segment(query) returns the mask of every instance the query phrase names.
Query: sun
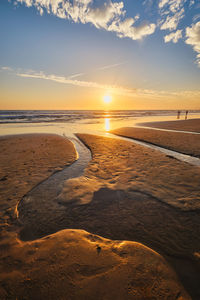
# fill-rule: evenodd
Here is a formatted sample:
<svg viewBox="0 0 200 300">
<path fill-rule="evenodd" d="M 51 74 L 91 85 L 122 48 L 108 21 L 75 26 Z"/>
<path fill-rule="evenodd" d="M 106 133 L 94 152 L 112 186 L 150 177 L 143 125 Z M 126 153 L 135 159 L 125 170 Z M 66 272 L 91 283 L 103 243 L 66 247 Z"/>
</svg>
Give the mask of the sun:
<svg viewBox="0 0 200 300">
<path fill-rule="evenodd" d="M 111 102 L 112 101 L 112 97 L 111 96 L 107 94 L 107 96 L 106 94 L 103 98 L 104 103 L 108 103 L 107 104 Z"/>
</svg>

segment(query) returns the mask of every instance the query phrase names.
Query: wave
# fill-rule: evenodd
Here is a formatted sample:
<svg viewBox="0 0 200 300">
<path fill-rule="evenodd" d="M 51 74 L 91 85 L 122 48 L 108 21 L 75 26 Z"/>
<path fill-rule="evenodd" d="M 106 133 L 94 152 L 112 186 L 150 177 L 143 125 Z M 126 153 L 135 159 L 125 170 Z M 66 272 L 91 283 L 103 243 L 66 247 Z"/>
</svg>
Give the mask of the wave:
<svg viewBox="0 0 200 300">
<path fill-rule="evenodd" d="M 172 116 L 177 114 L 177 111 L 173 110 L 110 110 L 112 111 L 94 110 L 49 110 L 0 110 L 0 124 L 17 123 L 54 123 L 58 122 L 61 123 L 80 122 L 82 121 L 90 123 L 94 122 L 98 122 L 98 119 L 102 119 L 107 118 L 119 120 L 130 118 L 138 117 L 153 116 Z M 192 110 L 189 114 L 199 114 L 200 110 Z"/>
</svg>

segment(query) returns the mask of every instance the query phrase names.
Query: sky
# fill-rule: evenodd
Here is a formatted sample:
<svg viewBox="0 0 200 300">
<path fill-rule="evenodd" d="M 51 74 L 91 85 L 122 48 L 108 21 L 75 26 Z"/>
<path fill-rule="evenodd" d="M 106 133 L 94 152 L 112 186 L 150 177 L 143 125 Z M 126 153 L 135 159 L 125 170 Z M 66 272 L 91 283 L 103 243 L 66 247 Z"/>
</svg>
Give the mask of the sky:
<svg viewBox="0 0 200 300">
<path fill-rule="evenodd" d="M 0 0 L 0 39 L 1 43 L 0 52 L 0 109 L 78 109 L 189 109 L 200 109 L 200 0 L 55 0 Z M 104 103 L 103 99 L 105 95 L 112 97 L 111 103 Z"/>
</svg>

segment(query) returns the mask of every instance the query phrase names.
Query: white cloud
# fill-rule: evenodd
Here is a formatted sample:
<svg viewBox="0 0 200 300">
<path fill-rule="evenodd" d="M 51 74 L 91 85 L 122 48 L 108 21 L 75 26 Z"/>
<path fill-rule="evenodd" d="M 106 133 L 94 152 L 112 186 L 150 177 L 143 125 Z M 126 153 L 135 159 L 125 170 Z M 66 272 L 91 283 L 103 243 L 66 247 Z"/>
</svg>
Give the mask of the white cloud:
<svg viewBox="0 0 200 300">
<path fill-rule="evenodd" d="M 171 41 L 174 43 L 177 43 L 180 38 L 182 38 L 182 30 L 178 30 L 175 32 L 173 32 L 168 35 L 167 34 L 164 38 L 165 43 L 167 43 Z"/>
<path fill-rule="evenodd" d="M 159 7 L 160 9 L 164 7 L 168 2 L 168 0 L 160 0 L 159 5 Z"/>
<path fill-rule="evenodd" d="M 161 30 L 168 30 L 173 31 L 171 30 L 176 30 L 178 26 L 180 21 L 185 15 L 184 5 L 187 0 L 160 0 L 158 6 L 160 10 L 160 14 L 162 18 L 160 21 L 161 26 L 160 27 Z"/>
<path fill-rule="evenodd" d="M 175 13 L 179 11 L 183 6 L 186 1 L 187 0 L 160 0 L 158 5 L 160 9 L 169 9 L 171 12 Z"/>
<path fill-rule="evenodd" d="M 51 13 L 57 16 L 57 17 L 71 20 L 76 23 L 84 23 L 82 24 L 90 23 L 99 28 L 114 32 L 120 37 L 128 37 L 134 40 L 140 39 L 147 35 L 153 34 L 155 30 L 156 25 L 152 23 L 150 24 L 146 23 L 136 27 L 135 28 L 134 24 L 139 18 L 138 14 L 135 15 L 135 18 L 125 18 L 126 11 L 125 11 L 123 2 L 114 2 L 111 0 L 107 0 L 101 1 L 101 5 L 94 5 L 94 0 L 72 0 L 74 1 L 66 0 L 16 0 L 17 2 L 26 4 L 28 7 L 33 6 L 37 8 L 42 16 L 44 9 L 50 14 Z"/>
<path fill-rule="evenodd" d="M 186 30 L 186 35 L 187 39 L 185 41 L 186 44 L 188 44 L 192 46 L 195 52 L 197 52 L 196 62 L 200 68 L 200 21 L 195 24 L 194 23 L 191 27 L 187 27 Z"/>
<path fill-rule="evenodd" d="M 193 6 L 195 3 L 195 1 L 194 0 L 190 0 L 189 7 Z"/>
<path fill-rule="evenodd" d="M 171 16 L 172 15 L 167 15 L 166 19 L 165 19 L 160 28 L 161 30 L 165 30 L 169 29 L 170 30 L 176 30 L 177 27 L 180 21 L 184 16 L 184 8 L 181 9 L 181 10 L 175 13 Z"/>
<path fill-rule="evenodd" d="M 139 26 L 133 26 L 133 25 L 135 22 L 136 21 L 132 18 L 128 18 L 123 21 L 117 22 L 113 22 L 108 28 L 109 31 L 113 31 L 117 33 L 118 36 L 122 38 L 124 37 L 128 37 L 134 40 L 139 40 L 143 38 L 145 36 L 153 34 L 156 28 L 156 26 L 157 25 L 153 24 L 144 23 Z"/>
</svg>

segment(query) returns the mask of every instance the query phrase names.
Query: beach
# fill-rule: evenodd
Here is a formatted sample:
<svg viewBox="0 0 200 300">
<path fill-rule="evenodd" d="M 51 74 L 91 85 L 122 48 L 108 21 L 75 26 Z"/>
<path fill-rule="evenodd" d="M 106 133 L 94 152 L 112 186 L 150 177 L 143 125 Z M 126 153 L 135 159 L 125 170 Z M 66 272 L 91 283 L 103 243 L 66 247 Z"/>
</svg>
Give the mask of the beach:
<svg viewBox="0 0 200 300">
<path fill-rule="evenodd" d="M 0 0 L 1 47 L 0 56 L 0 300 L 200 300 L 200 75 L 200 26 L 199 1 L 189 0 L 145 0 L 141 1 L 105 0 Z"/>
<path fill-rule="evenodd" d="M 199 168 L 171 158 L 159 152 L 128 141 L 89 134 L 77 134 L 78 138 L 91 150 L 92 158 L 82 175 L 68 180 L 63 185 L 62 192 L 56 199 L 59 211 L 47 210 L 45 217 L 39 203 L 35 214 L 34 201 L 30 198 L 27 204 L 23 197 L 35 187 L 54 173 L 73 163 L 77 157 L 73 144 L 64 137 L 46 134 L 26 135 L 0 137 L 1 150 L 1 199 L 2 217 L 0 246 L 1 252 L 1 273 L 0 278 L 1 286 L 0 293 L 1 299 L 168 299 L 198 299 L 200 294 L 198 285 L 200 261 L 199 185 L 200 179 Z M 165 140 L 162 136 L 164 132 L 147 129 L 125 128 L 116 133 L 131 137 L 136 134 L 145 136 L 144 140 L 156 143 L 159 139 L 161 146 Z M 185 143 L 181 144 L 183 137 L 181 132 L 179 140 L 174 132 L 170 137 L 175 150 L 180 151 Z M 195 135 L 188 149 L 190 153 L 195 153 Z M 26 205 L 30 208 L 27 214 Z"/>
<path fill-rule="evenodd" d="M 150 143 L 151 144 L 159 146 L 175 151 L 192 156 L 200 158 L 200 134 L 185 133 L 168 131 L 155 130 L 153 129 L 125 127 L 123 128 L 115 129 L 112 133 L 122 136 L 127 137 L 134 138 L 134 139 Z M 196 127 L 200 126 L 200 120 L 196 121 L 198 122 L 194 122 L 193 131 L 194 131 Z M 168 127 L 172 129 L 173 123 L 167 121 Z M 185 123 L 181 128 L 187 128 Z M 157 123 L 154 123 L 156 128 L 158 126 Z M 167 125 L 165 125 L 163 129 L 166 129 Z"/>
<path fill-rule="evenodd" d="M 178 120 L 166 122 L 163 121 L 159 122 L 145 122 L 145 126 L 153 127 L 155 128 L 168 129 L 184 131 L 199 132 L 200 132 L 200 120 L 198 119 L 190 119 L 188 120 Z M 142 126 L 142 123 L 141 124 Z"/>
</svg>

